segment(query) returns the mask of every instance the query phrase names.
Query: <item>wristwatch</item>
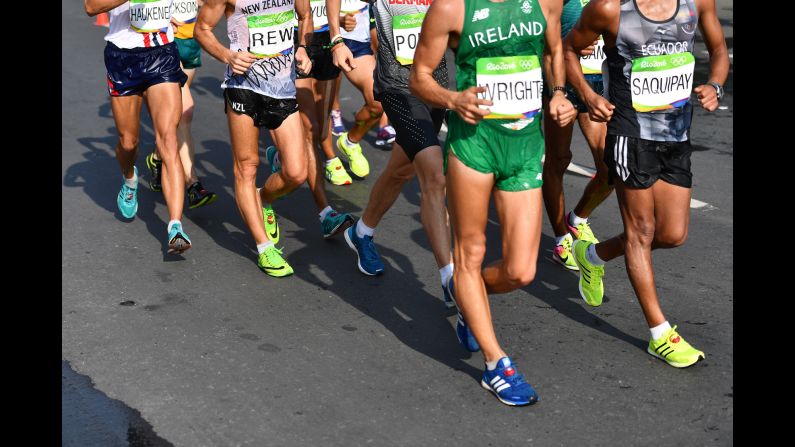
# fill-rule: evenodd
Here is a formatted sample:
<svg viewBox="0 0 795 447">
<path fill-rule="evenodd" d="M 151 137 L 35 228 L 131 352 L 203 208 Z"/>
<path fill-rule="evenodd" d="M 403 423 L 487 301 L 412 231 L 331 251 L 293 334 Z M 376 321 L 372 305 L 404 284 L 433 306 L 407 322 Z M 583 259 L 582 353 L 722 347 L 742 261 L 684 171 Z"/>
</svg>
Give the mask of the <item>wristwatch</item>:
<svg viewBox="0 0 795 447">
<path fill-rule="evenodd" d="M 720 100 L 723 98 L 724 94 L 724 90 L 723 88 L 719 83 L 715 82 L 708 82 L 708 84 L 714 87 L 716 91 L 717 95 L 717 99 Z"/>
</svg>

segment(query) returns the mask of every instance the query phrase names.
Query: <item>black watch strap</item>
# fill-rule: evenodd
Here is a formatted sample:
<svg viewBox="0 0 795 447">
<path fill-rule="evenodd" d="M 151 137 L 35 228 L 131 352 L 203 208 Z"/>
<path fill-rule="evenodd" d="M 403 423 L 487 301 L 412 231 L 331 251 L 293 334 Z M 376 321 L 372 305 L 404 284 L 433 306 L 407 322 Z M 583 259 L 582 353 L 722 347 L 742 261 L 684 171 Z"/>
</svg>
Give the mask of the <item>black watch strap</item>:
<svg viewBox="0 0 795 447">
<path fill-rule="evenodd" d="M 722 86 L 719 83 L 715 82 L 708 82 L 708 84 L 714 87 L 716 91 L 718 100 L 722 99 L 724 95 L 724 90 Z"/>
</svg>

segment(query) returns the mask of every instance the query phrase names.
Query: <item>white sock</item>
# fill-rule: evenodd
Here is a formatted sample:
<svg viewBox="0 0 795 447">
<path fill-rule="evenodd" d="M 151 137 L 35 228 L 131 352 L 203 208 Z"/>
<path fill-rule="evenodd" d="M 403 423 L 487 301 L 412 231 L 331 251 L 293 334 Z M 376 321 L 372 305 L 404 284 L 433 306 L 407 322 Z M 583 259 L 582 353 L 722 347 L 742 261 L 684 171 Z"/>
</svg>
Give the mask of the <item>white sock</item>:
<svg viewBox="0 0 795 447">
<path fill-rule="evenodd" d="M 330 165 L 336 160 L 338 160 L 338 157 L 334 157 L 334 158 L 326 160 L 325 163 L 325 165 L 326 167 Z"/>
<path fill-rule="evenodd" d="M 566 233 L 565 235 L 557 237 L 555 237 L 555 244 L 557 245 L 561 245 L 563 240 L 567 238 L 568 236 L 569 238 L 571 237 L 569 233 Z"/>
<path fill-rule="evenodd" d="M 365 224 L 362 219 L 359 219 L 356 226 L 356 231 L 357 237 L 362 238 L 365 236 L 373 236 L 375 229 L 370 227 Z"/>
<path fill-rule="evenodd" d="M 135 189 L 136 188 L 137 188 L 138 181 L 138 177 L 134 170 L 132 178 L 127 179 L 129 178 L 124 178 L 124 181 L 127 187 Z"/>
<path fill-rule="evenodd" d="M 348 146 L 357 145 L 358 143 L 350 140 L 348 135 L 346 135 L 346 145 Z"/>
<path fill-rule="evenodd" d="M 485 362 L 487 369 L 487 370 L 491 371 L 495 369 L 496 369 L 497 364 L 499 363 L 499 359 L 492 362 L 488 362 L 488 361 Z"/>
<path fill-rule="evenodd" d="M 600 258 L 596 252 L 595 248 L 597 244 L 591 244 L 586 251 L 586 258 L 591 264 L 596 265 L 604 265 L 605 261 Z"/>
<path fill-rule="evenodd" d="M 181 221 L 179 220 L 170 220 L 167 227 L 167 232 L 170 233 L 174 224 L 181 224 Z"/>
<path fill-rule="evenodd" d="M 333 211 L 333 208 L 330 206 L 326 206 L 319 214 L 319 218 L 321 222 L 324 220 L 327 215 Z"/>
<path fill-rule="evenodd" d="M 441 281 L 442 286 L 446 286 L 453 275 L 454 267 L 454 263 L 449 263 L 449 264 L 439 269 Z"/>
<path fill-rule="evenodd" d="M 663 336 L 671 327 L 667 320 L 660 325 L 650 328 L 651 335 L 653 340 L 656 340 Z"/>
<path fill-rule="evenodd" d="M 585 223 L 589 220 L 586 218 L 581 218 L 576 215 L 572 210 L 569 214 L 569 223 L 570 225 L 575 227 L 581 223 Z"/>
<path fill-rule="evenodd" d="M 264 253 L 267 248 L 273 245 L 274 245 L 272 241 L 268 240 L 267 242 L 261 244 L 257 244 L 257 248 L 258 254 L 260 254 Z"/>
</svg>

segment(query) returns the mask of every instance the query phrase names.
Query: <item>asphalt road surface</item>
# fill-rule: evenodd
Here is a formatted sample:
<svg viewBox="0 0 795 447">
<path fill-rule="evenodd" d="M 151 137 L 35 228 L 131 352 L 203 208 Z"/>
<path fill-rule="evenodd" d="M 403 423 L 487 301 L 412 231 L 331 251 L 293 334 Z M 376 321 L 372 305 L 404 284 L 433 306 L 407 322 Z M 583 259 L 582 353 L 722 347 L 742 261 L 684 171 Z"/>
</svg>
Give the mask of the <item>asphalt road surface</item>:
<svg viewBox="0 0 795 447">
<path fill-rule="evenodd" d="M 115 205 L 121 175 L 112 150 L 117 139 L 105 88 L 103 55 L 105 28 L 93 26 L 78 0 L 63 0 L 62 157 L 62 274 L 63 446 L 323 446 L 474 445 L 484 446 L 733 445 L 733 136 L 732 78 L 721 110 L 709 115 L 697 107 L 692 130 L 694 183 L 689 238 L 684 247 L 653 253 L 657 283 L 666 316 L 690 342 L 706 352 L 706 360 L 686 370 L 674 369 L 645 353 L 649 333 L 620 259 L 607 266 L 605 303 L 596 310 L 579 298 L 576 276 L 548 260 L 554 241 L 545 216 L 536 281 L 522 289 L 490 298 L 498 338 L 542 398 L 534 407 L 512 408 L 501 404 L 478 384 L 483 365 L 481 353 L 470 355 L 456 342 L 454 313 L 443 307 L 437 269 L 419 220 L 419 184 L 411 181 L 377 230 L 376 241 L 387 266 L 385 275 L 372 279 L 357 272 L 355 255 L 341 238 L 324 242 L 307 186 L 274 205 L 281 222 L 284 251 L 296 274 L 288 279 L 269 278 L 256 268 L 256 250 L 235 206 L 229 137 L 221 97 L 222 65 L 205 54 L 194 85 L 196 107 L 193 128 L 198 173 L 205 186 L 220 195 L 213 205 L 185 212 L 184 225 L 195 246 L 182 257 L 164 254 L 167 216 L 163 195 L 149 191 L 144 157 L 155 144 L 150 120 L 144 111 L 138 167 L 142 175 L 137 218 L 124 222 Z M 365 137 L 364 150 L 371 164 L 371 176 L 346 187 L 327 186 L 329 197 L 335 208 L 360 215 L 372 186 L 390 154 L 374 147 L 374 132 Z M 622 231 L 616 200 L 611 196 L 591 220 L 597 236 L 607 238 Z M 347 125 L 363 100 L 346 80 L 341 95 Z M 499 228 L 492 208 L 488 231 L 488 261 L 500 257 Z M 564 178 L 570 210 L 588 178 L 571 173 Z M 718 1 L 718 9 L 732 52 L 733 3 Z M 574 161 L 584 167 L 594 167 L 582 136 L 575 130 Z M 706 79 L 706 54 L 699 44 L 696 82 Z M 268 166 L 262 151 L 261 179 Z"/>
</svg>

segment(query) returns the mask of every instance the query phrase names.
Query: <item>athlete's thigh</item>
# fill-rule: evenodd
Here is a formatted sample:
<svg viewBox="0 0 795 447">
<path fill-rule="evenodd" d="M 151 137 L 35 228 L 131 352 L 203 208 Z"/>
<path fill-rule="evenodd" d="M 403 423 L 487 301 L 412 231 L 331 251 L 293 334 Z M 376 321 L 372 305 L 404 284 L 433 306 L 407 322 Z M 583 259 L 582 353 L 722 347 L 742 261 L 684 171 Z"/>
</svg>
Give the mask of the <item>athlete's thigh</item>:
<svg viewBox="0 0 795 447">
<path fill-rule="evenodd" d="M 440 146 L 435 145 L 423 149 L 415 155 L 413 164 L 418 175 L 426 178 L 436 173 L 443 174 L 444 170 L 443 165 L 443 154 Z M 407 159 L 404 151 L 400 150 L 403 155 Z M 393 148 L 394 153 L 396 148 Z"/>
<path fill-rule="evenodd" d="M 496 211 L 499 217 L 502 241 L 503 260 L 510 265 L 523 266 L 535 265 L 539 247 L 543 213 L 542 208 L 542 191 L 540 187 L 522 191 L 509 191 L 495 190 L 494 194 Z"/>
<path fill-rule="evenodd" d="M 654 196 L 651 188 L 644 189 L 627 187 L 619 178 L 615 178 L 615 189 L 625 231 L 631 232 L 643 228 L 648 228 L 654 225 L 654 218 L 655 209 Z"/>
<path fill-rule="evenodd" d="M 495 180 L 492 173 L 484 174 L 466 166 L 451 153 L 448 158 L 447 177 L 447 188 L 448 210 L 456 240 L 456 244 L 466 241 L 479 240 L 485 244 L 485 230 L 488 218 L 488 205 Z"/>
<path fill-rule="evenodd" d="M 314 132 L 319 134 L 317 111 L 317 106 L 314 91 L 314 84 L 315 80 L 311 78 L 296 79 L 296 97 L 299 107 L 299 112 L 304 127 L 307 132 Z"/>
<path fill-rule="evenodd" d="M 182 114 L 182 98 L 179 84 L 172 82 L 154 84 L 148 88 L 146 97 L 147 105 L 150 114 L 156 131 L 161 133 L 168 130 L 173 126 L 174 132 Z"/>
<path fill-rule="evenodd" d="M 396 176 L 403 178 L 409 179 L 413 177 L 415 173 L 415 165 L 411 162 L 403 149 L 396 143 L 394 143 L 387 165 L 384 170 L 384 172 L 391 173 Z"/>
<path fill-rule="evenodd" d="M 303 126 L 298 113 L 292 113 L 284 120 L 278 128 L 272 130 L 271 134 L 275 144 L 278 149 L 282 168 L 287 172 L 294 172 L 303 171 L 307 164 L 307 158 L 305 142 L 301 136 L 304 132 Z"/>
<path fill-rule="evenodd" d="M 196 68 L 188 69 L 183 68 L 183 72 L 187 75 L 188 79 L 181 89 L 183 106 L 183 111 L 187 110 L 192 107 L 194 103 L 190 89 L 190 87 L 196 75 Z"/>
<path fill-rule="evenodd" d="M 372 55 L 364 55 L 354 59 L 355 61 L 357 68 L 349 72 L 345 73 L 351 83 L 362 93 L 365 98 L 366 102 L 370 103 L 374 101 L 373 92 L 373 72 L 375 68 L 375 57 Z"/>
<path fill-rule="evenodd" d="M 314 96 L 318 120 L 321 126 L 328 122 L 334 97 L 336 83 L 336 79 L 326 80 L 319 80 L 313 79 L 314 83 Z"/>
<path fill-rule="evenodd" d="M 239 162 L 246 161 L 249 163 L 258 164 L 259 157 L 258 154 L 260 129 L 255 126 L 252 118 L 245 114 L 239 114 L 233 111 L 228 103 L 226 105 L 226 113 L 229 130 L 233 156 L 234 160 Z"/>
<path fill-rule="evenodd" d="M 686 234 L 689 225 L 691 189 L 671 184 L 659 179 L 651 188 L 653 194 L 654 200 L 655 233 L 664 235 L 675 234 Z"/>
<path fill-rule="evenodd" d="M 603 158 L 607 128 L 606 123 L 599 123 L 591 121 L 587 113 L 580 113 L 578 119 L 581 131 L 592 153 L 597 167 L 603 165 L 605 168 Z"/>
<path fill-rule="evenodd" d="M 140 114 L 143 101 L 142 95 L 138 94 L 136 95 L 110 97 L 111 107 L 113 116 L 119 135 L 124 135 L 128 136 L 133 135 L 138 137 L 140 129 Z"/>
<path fill-rule="evenodd" d="M 567 126 L 561 127 L 550 118 L 548 107 L 548 101 L 544 105 L 543 125 L 544 129 L 545 149 L 547 157 L 563 157 L 571 154 L 570 147 L 573 130 L 573 122 L 568 124 Z"/>
</svg>

